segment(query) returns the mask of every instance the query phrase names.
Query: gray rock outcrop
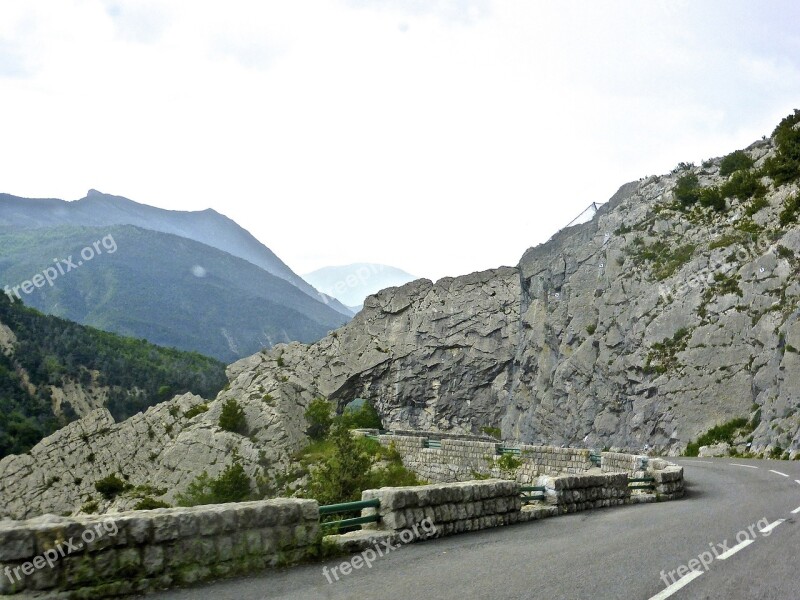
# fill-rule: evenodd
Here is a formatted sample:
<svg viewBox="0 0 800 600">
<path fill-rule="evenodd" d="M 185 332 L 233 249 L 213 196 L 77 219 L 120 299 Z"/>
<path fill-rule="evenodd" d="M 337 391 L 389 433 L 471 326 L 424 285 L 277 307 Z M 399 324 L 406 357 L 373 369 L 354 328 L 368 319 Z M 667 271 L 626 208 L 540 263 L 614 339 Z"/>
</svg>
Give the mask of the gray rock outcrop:
<svg viewBox="0 0 800 600">
<path fill-rule="evenodd" d="M 202 400 L 183 396 L 115 425 L 98 412 L 41 442 L 29 455 L 0 460 L 0 495 L 12 516 L 76 510 L 89 483 L 69 491 L 72 471 L 87 481 L 119 468 L 135 483 L 168 487 L 170 499 L 204 469 L 217 474 L 237 451 L 249 474 L 270 476 L 291 464 L 291 454 L 305 442 L 304 410 L 314 397 L 327 397 L 341 408 L 355 397 L 372 400 L 389 428 L 477 434 L 484 427 L 500 427 L 504 439 L 543 445 L 628 449 L 676 454 L 707 430 L 736 418 L 750 421 L 752 432 L 735 440 L 742 450 L 800 453 L 800 326 L 798 319 L 800 227 L 778 225 L 786 200 L 798 191 L 796 183 L 769 188 L 762 202 L 729 200 L 726 212 L 703 209 L 679 210 L 673 190 L 680 176 L 693 172 L 703 186 L 722 183 L 718 159 L 624 185 L 590 222 L 564 229 L 546 243 L 527 251 L 516 268 L 506 267 L 435 282 L 420 280 L 367 297 L 363 310 L 348 324 L 314 344 L 284 344 L 236 362 L 228 368 L 229 386 L 202 414 L 190 419 L 175 416 Z M 216 426 L 223 402 L 234 397 L 246 408 L 248 438 L 222 431 Z M 776 150 L 769 138 L 745 150 L 758 166 Z M 84 463 L 93 451 L 98 473 Z"/>
</svg>

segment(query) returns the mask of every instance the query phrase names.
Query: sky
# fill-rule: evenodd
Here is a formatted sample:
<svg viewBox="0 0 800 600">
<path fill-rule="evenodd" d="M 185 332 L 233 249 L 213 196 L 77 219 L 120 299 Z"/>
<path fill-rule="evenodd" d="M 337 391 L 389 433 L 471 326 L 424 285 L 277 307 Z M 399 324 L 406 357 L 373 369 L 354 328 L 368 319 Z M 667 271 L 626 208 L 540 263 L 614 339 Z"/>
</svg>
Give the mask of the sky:
<svg viewBox="0 0 800 600">
<path fill-rule="evenodd" d="M 385 263 L 431 280 L 516 263 L 527 248 L 544 242 L 591 203 L 606 201 L 623 183 L 742 148 L 766 134 L 800 102 L 800 4 L 793 0 L 505 1 L 483 0 L 228 0 L 224 3 L 186 0 L 0 0 L 0 193 L 79 200 L 91 188 L 172 210 L 215 209 L 242 224 L 300 274 L 325 266 L 360 262 Z"/>
</svg>

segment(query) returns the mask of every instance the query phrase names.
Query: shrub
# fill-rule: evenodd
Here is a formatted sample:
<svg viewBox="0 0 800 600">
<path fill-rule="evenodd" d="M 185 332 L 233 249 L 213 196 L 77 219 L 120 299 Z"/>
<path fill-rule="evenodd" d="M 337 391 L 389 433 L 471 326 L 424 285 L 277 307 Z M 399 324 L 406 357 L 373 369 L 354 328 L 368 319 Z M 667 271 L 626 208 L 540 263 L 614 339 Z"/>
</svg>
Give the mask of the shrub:
<svg viewBox="0 0 800 600">
<path fill-rule="evenodd" d="M 481 427 L 480 431 L 485 434 L 500 440 L 502 435 L 500 427 L 495 427 L 485 426 Z"/>
<path fill-rule="evenodd" d="M 719 172 L 720 176 L 727 176 L 737 171 L 749 169 L 753 166 L 753 159 L 742 150 L 738 150 L 728 155 L 721 160 Z"/>
<path fill-rule="evenodd" d="M 161 508 L 171 508 L 171 505 L 162 501 L 157 500 L 151 497 L 144 497 L 134 506 L 134 510 L 149 510 Z"/>
<path fill-rule="evenodd" d="M 714 427 L 698 438 L 696 442 L 689 442 L 684 453 L 685 456 L 698 456 L 700 446 L 707 446 L 724 442 L 729 444 L 733 443 L 734 438 L 739 434 L 748 433 L 752 432 L 755 427 L 747 418 L 737 418 L 725 423 Z"/>
<path fill-rule="evenodd" d="M 800 110 L 795 109 L 794 113 L 784 118 L 773 132 L 777 147 L 776 153 L 765 161 L 764 168 L 766 173 L 779 185 L 791 182 L 800 177 L 800 131 L 794 127 L 800 122 Z"/>
<path fill-rule="evenodd" d="M 97 501 L 92 500 L 92 501 L 87 502 L 81 506 L 81 512 L 88 514 L 93 514 L 97 512 L 99 505 Z"/>
<path fill-rule="evenodd" d="M 325 398 L 316 398 L 310 404 L 305 413 L 305 418 L 309 425 L 306 434 L 313 440 L 322 440 L 327 436 L 333 423 L 332 410 L 330 403 Z"/>
<path fill-rule="evenodd" d="M 208 411 L 209 408 L 207 404 L 203 403 L 190 408 L 184 413 L 184 417 L 190 419 L 198 415 Z"/>
<path fill-rule="evenodd" d="M 341 418 L 346 427 L 350 429 L 362 428 L 377 429 L 382 429 L 383 427 L 380 415 L 370 401 L 365 401 L 361 407 L 355 410 L 346 408 Z"/>
<path fill-rule="evenodd" d="M 748 217 L 752 217 L 760 211 L 768 206 L 769 204 L 767 200 L 764 196 L 760 196 L 753 199 L 753 200 L 747 208 L 745 212 Z"/>
<path fill-rule="evenodd" d="M 126 483 L 114 474 L 108 476 L 95 482 L 95 489 L 107 500 L 112 500 L 120 493 L 126 489 Z"/>
<path fill-rule="evenodd" d="M 176 499 L 179 506 L 192 506 L 246 501 L 251 498 L 250 479 L 246 474 L 242 465 L 239 461 L 238 456 L 234 456 L 234 462 L 230 465 L 214 480 L 205 471 L 190 484 L 184 494 L 178 494 Z"/>
<path fill-rule="evenodd" d="M 780 225 L 785 227 L 793 223 L 797 220 L 798 213 L 800 213 L 800 195 L 796 194 L 786 199 L 784 206 L 779 216 Z"/>
<path fill-rule="evenodd" d="M 500 458 L 496 460 L 495 464 L 505 479 L 515 479 L 518 468 L 522 465 L 522 461 L 514 456 L 515 455 L 509 453 L 507 454 L 503 454 Z"/>
<path fill-rule="evenodd" d="M 735 197 L 743 201 L 753 197 L 761 197 L 765 195 L 767 190 L 760 180 L 760 173 L 747 171 L 736 171 L 730 178 L 720 189 L 720 192 L 723 197 Z"/>
<path fill-rule="evenodd" d="M 712 187 L 704 188 L 700 190 L 698 198 L 700 204 L 705 207 L 710 207 L 719 212 L 724 212 L 726 208 L 725 197 L 717 186 Z"/>
<path fill-rule="evenodd" d="M 223 405 L 219 419 L 219 426 L 224 430 L 243 435 L 247 434 L 247 423 L 243 408 L 234 398 L 229 398 Z"/>
<path fill-rule="evenodd" d="M 678 179 L 673 191 L 675 196 L 684 208 L 688 207 L 694 204 L 699 200 L 700 192 L 698 177 L 695 173 L 687 173 Z"/>
<path fill-rule="evenodd" d="M 311 472 L 307 490 L 309 497 L 314 498 L 322 505 L 358 500 L 363 490 L 368 488 L 368 472 L 373 463 L 373 459 L 357 442 L 346 427 L 338 423 L 331 431 L 330 437 L 333 447 L 332 453 L 315 469 Z"/>
</svg>

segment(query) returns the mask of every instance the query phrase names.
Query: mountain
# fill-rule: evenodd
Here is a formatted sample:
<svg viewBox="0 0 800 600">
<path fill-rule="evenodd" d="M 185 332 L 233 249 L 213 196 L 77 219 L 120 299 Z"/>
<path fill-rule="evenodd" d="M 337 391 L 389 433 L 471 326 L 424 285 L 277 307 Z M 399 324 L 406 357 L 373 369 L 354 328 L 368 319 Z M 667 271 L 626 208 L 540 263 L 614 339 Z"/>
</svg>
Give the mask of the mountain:
<svg viewBox="0 0 800 600">
<path fill-rule="evenodd" d="M 192 392 L 212 399 L 226 383 L 223 363 L 195 353 L 188 353 L 159 347 L 140 340 L 124 338 L 40 313 L 0 293 L 0 456 L 27 451 L 44 437 L 77 418 L 85 416 L 97 408 L 107 407 L 116 419 L 125 419 L 178 393 Z"/>
<path fill-rule="evenodd" d="M 0 193 L 0 229 L 6 227 L 12 230 L 47 228 L 68 225 L 95 227 L 105 227 L 117 225 L 133 225 L 141 228 L 175 235 L 202 243 L 248 261 L 271 274 L 287 281 L 314 299 L 329 305 L 342 314 L 352 317 L 352 312 L 338 302 L 321 294 L 295 273 L 268 248 L 235 222 L 211 209 L 194 212 L 166 210 L 137 203 L 124 197 L 105 194 L 91 189 L 83 199 L 69 202 L 57 199 L 28 199 Z"/>
<path fill-rule="evenodd" d="M 183 395 L 117 424 L 102 408 L 59 431 L 24 455 L 0 459 L 0 515 L 18 518 L 79 510 L 86 489 L 58 480 L 42 491 L 42 481 L 66 468 L 77 477 L 94 479 L 123 469 L 131 484 L 168 488 L 167 496 L 184 490 L 205 469 L 215 478 L 235 449 L 248 476 L 283 477 L 295 451 L 306 444 L 304 411 L 316 397 L 325 397 L 342 408 L 357 397 L 373 402 L 387 427 L 475 433 L 486 427 L 500 427 L 503 440 L 582 447 L 624 449 L 674 455 L 717 440 L 729 443 L 734 453 L 800 458 L 800 110 L 782 121 L 770 137 L 739 151 L 695 165 L 682 163 L 670 173 L 625 184 L 589 221 L 562 230 L 545 243 L 528 250 L 517 265 L 433 282 L 423 279 L 367 297 L 363 310 L 344 326 L 312 344 L 283 343 L 227 366 L 228 384 L 200 414 L 201 398 Z M 248 436 L 221 430 L 218 424 L 223 405 L 234 401 L 242 403 Z"/>
<path fill-rule="evenodd" d="M 388 287 L 393 287 L 403 285 L 417 278 L 400 269 L 386 265 L 369 263 L 357 263 L 348 265 L 323 267 L 303 276 L 309 283 L 326 295 L 334 297 L 348 307 L 360 309 L 366 297 Z"/>
<path fill-rule="evenodd" d="M 179 236 L 126 226 L 36 228 L 0 233 L 0 279 L 7 293 L 22 298 L 27 304 L 44 312 L 122 335 L 146 339 L 159 345 L 194 351 L 229 362 L 279 342 L 295 340 L 314 341 L 345 322 L 347 318 L 285 280 L 270 274 L 252 263 L 209 246 Z"/>
</svg>

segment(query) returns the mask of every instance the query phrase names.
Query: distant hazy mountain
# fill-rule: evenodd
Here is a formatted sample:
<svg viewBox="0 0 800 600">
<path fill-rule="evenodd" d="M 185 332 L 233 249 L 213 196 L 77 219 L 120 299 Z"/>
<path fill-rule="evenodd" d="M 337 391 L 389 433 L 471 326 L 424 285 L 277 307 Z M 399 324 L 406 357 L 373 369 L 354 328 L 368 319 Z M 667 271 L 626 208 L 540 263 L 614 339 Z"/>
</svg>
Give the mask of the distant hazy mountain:
<svg viewBox="0 0 800 600">
<path fill-rule="evenodd" d="M 107 407 L 118 421 L 176 395 L 191 392 L 212 400 L 227 382 L 224 364 L 208 357 L 159 347 L 140 340 L 128 339 L 40 313 L 0 292 L 0 457 L 13 453 L 23 453 L 61 426 L 98 408 Z"/>
<path fill-rule="evenodd" d="M 9 295 L 19 294 L 26 304 L 42 311 L 105 330 L 184 350 L 192 350 L 230 362 L 275 344 L 294 340 L 308 342 L 314 341 L 346 322 L 348 318 L 284 280 L 245 260 L 204 244 L 175 235 L 126 226 L 36 228 L 13 231 L 9 228 L 0 228 L 0 287 Z"/>
<path fill-rule="evenodd" d="M 418 278 L 404 271 L 394 267 L 379 264 L 363 263 L 357 263 L 349 265 L 325 267 L 304 275 L 305 279 L 316 288 L 325 294 L 332 296 L 349 307 L 359 309 L 368 295 L 373 294 L 385 288 L 403 285 Z"/>
<path fill-rule="evenodd" d="M 342 314 L 352 316 L 351 312 L 337 301 L 323 297 L 310 285 L 296 274 L 267 247 L 235 222 L 211 209 L 193 212 L 166 210 L 138 203 L 123 197 L 105 194 L 91 189 L 85 198 L 72 202 L 56 199 L 28 199 L 0 193 L 0 227 L 9 226 L 17 230 L 24 228 L 37 228 L 70 225 L 97 227 L 115 225 L 133 225 L 146 229 L 172 234 L 200 242 L 246 260 L 274 275 L 289 282 L 313 298 L 323 301 Z"/>
</svg>

